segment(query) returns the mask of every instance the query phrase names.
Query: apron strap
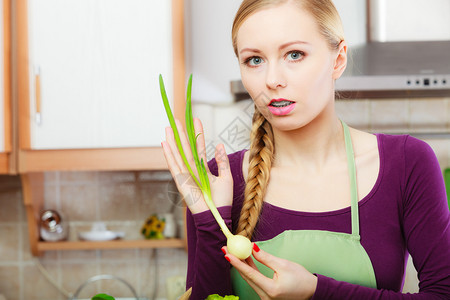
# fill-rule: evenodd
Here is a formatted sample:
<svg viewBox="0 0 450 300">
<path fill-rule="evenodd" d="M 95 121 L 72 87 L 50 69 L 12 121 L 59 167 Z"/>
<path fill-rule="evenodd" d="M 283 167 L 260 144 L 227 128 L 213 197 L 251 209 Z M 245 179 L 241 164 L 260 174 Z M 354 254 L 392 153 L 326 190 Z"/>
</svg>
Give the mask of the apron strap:
<svg viewBox="0 0 450 300">
<path fill-rule="evenodd" d="M 352 231 L 352 235 L 359 237 L 359 223 L 358 200 L 357 187 L 356 172 L 356 168 L 355 163 L 354 152 L 352 144 L 350 132 L 348 126 L 342 121 L 341 121 L 344 133 L 345 144 L 347 157 L 348 169 L 349 177 L 350 181 L 351 203 L 351 215 Z"/>
</svg>

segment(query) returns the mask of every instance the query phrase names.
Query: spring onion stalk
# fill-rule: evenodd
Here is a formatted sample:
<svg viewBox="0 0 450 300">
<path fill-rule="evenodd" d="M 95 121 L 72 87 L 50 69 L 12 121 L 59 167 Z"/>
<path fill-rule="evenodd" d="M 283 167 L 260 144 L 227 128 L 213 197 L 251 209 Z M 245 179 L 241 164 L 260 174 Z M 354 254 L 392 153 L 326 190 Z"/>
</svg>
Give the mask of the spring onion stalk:
<svg viewBox="0 0 450 300">
<path fill-rule="evenodd" d="M 191 150 L 198 173 L 198 179 L 187 159 L 182 146 L 178 130 L 176 126 L 174 117 L 172 113 L 165 89 L 164 83 L 161 74 L 159 77 L 160 90 L 165 109 L 169 122 L 174 134 L 175 141 L 183 161 L 193 179 L 200 189 L 207 205 L 227 239 L 227 246 L 230 253 L 241 259 L 245 259 L 250 256 L 252 250 L 252 246 L 249 239 L 241 235 L 234 235 L 231 233 L 217 209 L 212 199 L 211 189 L 209 180 L 204 161 L 200 159 L 197 151 L 195 131 L 193 122 L 191 98 L 192 78 L 192 74 L 189 78 L 187 89 L 185 118 L 186 122 L 186 129 Z"/>
</svg>

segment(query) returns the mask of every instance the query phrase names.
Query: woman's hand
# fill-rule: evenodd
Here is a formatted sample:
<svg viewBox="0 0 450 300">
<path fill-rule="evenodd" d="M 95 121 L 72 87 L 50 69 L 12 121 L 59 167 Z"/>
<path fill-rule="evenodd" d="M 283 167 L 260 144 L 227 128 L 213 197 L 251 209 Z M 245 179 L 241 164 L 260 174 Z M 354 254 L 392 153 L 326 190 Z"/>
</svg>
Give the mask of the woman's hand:
<svg viewBox="0 0 450 300">
<path fill-rule="evenodd" d="M 253 243 L 253 249 L 252 253 L 254 258 L 258 261 L 274 271 L 273 278 L 268 278 L 259 272 L 251 256 L 244 261 L 240 260 L 231 254 L 227 252 L 226 246 L 222 248 L 227 259 L 239 272 L 244 280 L 252 287 L 262 300 L 273 299 L 310 299 L 314 294 L 317 284 L 317 277 L 309 272 L 302 266 L 284 259 L 278 258 L 264 251 L 259 249 L 257 245 Z"/>
<path fill-rule="evenodd" d="M 166 127 L 166 141 L 161 143 L 168 166 L 177 187 L 192 214 L 199 213 L 208 210 L 201 191 L 190 174 L 182 159 L 181 155 L 176 144 L 172 128 Z M 223 145 L 219 144 L 216 148 L 215 157 L 218 167 L 218 177 L 211 174 L 207 164 L 205 140 L 202 125 L 199 119 L 195 118 L 194 122 L 195 136 L 198 136 L 196 144 L 199 158 L 203 159 L 209 178 L 211 188 L 212 198 L 217 207 L 232 205 L 233 182 L 227 154 Z M 198 174 L 189 143 L 185 130 L 177 119 L 176 123 L 185 155 L 196 177 L 199 178 Z"/>
</svg>

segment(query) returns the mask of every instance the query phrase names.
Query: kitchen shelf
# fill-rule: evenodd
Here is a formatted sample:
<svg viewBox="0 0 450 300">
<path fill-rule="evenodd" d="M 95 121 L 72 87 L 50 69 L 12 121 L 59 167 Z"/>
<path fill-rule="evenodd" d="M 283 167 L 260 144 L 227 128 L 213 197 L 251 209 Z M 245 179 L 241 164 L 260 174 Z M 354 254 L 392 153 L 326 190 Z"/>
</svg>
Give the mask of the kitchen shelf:
<svg viewBox="0 0 450 300">
<path fill-rule="evenodd" d="M 148 240 L 142 239 L 132 240 L 120 239 L 108 241 L 86 241 L 82 240 L 50 242 L 40 240 L 39 231 L 39 219 L 40 213 L 43 209 L 44 197 L 44 173 L 40 172 L 30 172 L 32 173 L 21 174 L 23 196 L 28 226 L 28 230 L 30 245 L 30 249 L 33 256 L 40 256 L 46 251 L 69 250 L 122 249 L 130 249 L 137 248 L 141 249 L 156 248 L 187 248 L 186 239 L 174 239 Z"/>
<path fill-rule="evenodd" d="M 138 248 L 142 249 L 151 248 L 184 248 L 185 244 L 184 240 L 180 239 L 165 239 L 161 240 L 123 240 L 101 241 L 71 241 L 49 242 L 39 241 L 37 244 L 37 252 L 63 250 L 90 250 L 121 249 Z"/>
</svg>

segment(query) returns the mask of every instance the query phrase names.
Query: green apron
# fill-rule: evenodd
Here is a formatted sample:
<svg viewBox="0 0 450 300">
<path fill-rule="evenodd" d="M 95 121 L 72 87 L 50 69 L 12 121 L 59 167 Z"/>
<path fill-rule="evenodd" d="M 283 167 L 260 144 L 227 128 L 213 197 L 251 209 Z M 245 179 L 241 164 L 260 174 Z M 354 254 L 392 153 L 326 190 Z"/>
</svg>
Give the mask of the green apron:
<svg viewBox="0 0 450 300">
<path fill-rule="evenodd" d="M 355 162 L 350 133 L 347 125 L 342 121 L 344 133 L 351 190 L 351 216 L 352 230 L 351 234 L 336 232 L 316 230 L 287 230 L 273 238 L 265 241 L 256 242 L 261 249 L 275 256 L 300 264 L 312 273 L 320 274 L 337 280 L 369 287 L 376 288 L 376 279 L 370 258 L 360 243 L 358 205 Z M 234 294 L 245 300 L 259 299 L 258 295 L 242 278 L 236 269 L 232 267 L 231 274 Z M 256 265 L 261 273 L 270 278 L 273 277 L 274 271 L 253 259 Z"/>
</svg>

